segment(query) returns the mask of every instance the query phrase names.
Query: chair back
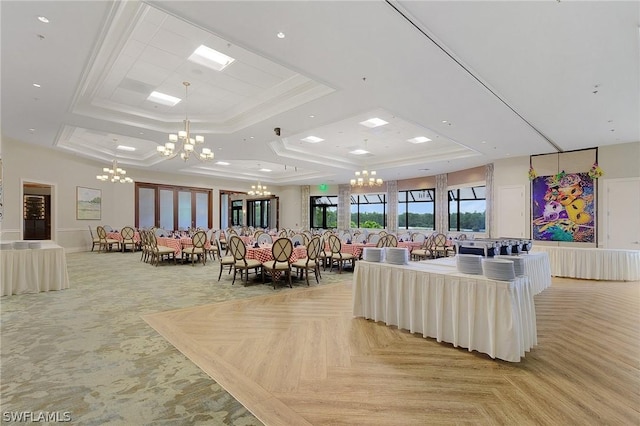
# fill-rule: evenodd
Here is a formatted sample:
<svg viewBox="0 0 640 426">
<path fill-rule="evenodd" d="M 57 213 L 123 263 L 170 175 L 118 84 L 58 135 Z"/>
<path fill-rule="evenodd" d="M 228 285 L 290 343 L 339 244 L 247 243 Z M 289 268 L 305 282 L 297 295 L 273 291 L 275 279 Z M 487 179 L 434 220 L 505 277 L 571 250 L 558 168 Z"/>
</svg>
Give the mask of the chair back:
<svg viewBox="0 0 640 426">
<path fill-rule="evenodd" d="M 121 235 L 123 239 L 123 241 L 133 241 L 135 233 L 135 231 L 132 227 L 128 226 L 124 226 L 121 231 Z"/>
<path fill-rule="evenodd" d="M 377 249 L 378 248 L 382 248 L 387 246 L 387 242 L 388 240 L 386 235 L 385 235 L 381 237 L 378 237 L 376 244 Z"/>
<path fill-rule="evenodd" d="M 278 234 L 279 239 L 280 238 L 289 236 L 288 235 L 287 231 L 286 229 L 282 229 Z"/>
<path fill-rule="evenodd" d="M 235 260 L 238 261 L 242 260 L 246 263 L 245 259 L 246 255 L 246 247 L 244 243 L 241 238 L 236 235 L 232 235 L 228 243 L 230 248 L 231 253 Z"/>
<path fill-rule="evenodd" d="M 319 236 L 313 236 L 307 245 L 307 258 L 310 260 L 314 260 L 318 258 L 320 254 L 321 248 L 321 240 Z"/>
<path fill-rule="evenodd" d="M 288 262 L 293 252 L 293 245 L 292 241 L 288 238 L 279 238 L 273 243 L 272 248 L 272 255 L 274 259 L 274 262 Z"/>
<path fill-rule="evenodd" d="M 102 226 L 97 226 L 96 231 L 99 239 L 105 241 L 106 241 L 107 235 L 107 233 L 104 227 Z"/>
<path fill-rule="evenodd" d="M 460 241 L 468 240 L 467 239 L 467 235 L 465 234 L 460 234 L 457 236 L 457 240 Z"/>
<path fill-rule="evenodd" d="M 291 242 L 295 245 L 293 246 L 301 245 L 305 245 L 305 243 L 304 236 L 301 234 L 296 234 L 291 237 Z"/>
<path fill-rule="evenodd" d="M 193 247 L 196 248 L 204 248 L 205 245 L 207 240 L 207 236 L 205 232 L 205 231 L 200 230 L 195 233 L 192 238 Z"/>
<path fill-rule="evenodd" d="M 253 235 L 254 239 L 258 239 L 260 235 L 266 233 L 263 230 L 259 229 L 255 231 Z"/>
<path fill-rule="evenodd" d="M 443 233 L 439 233 L 437 234 L 436 234 L 433 240 L 433 245 L 434 243 L 435 248 L 440 249 L 444 248 L 446 245 L 447 240 L 446 235 L 442 234 Z"/>
<path fill-rule="evenodd" d="M 259 235 L 257 231 L 256 234 L 258 234 L 258 236 L 256 239 L 259 245 L 260 244 L 272 244 L 273 240 L 272 236 L 265 232 L 261 232 Z"/>
<path fill-rule="evenodd" d="M 426 237 L 424 234 L 416 232 L 411 235 L 411 240 L 415 242 L 424 242 L 426 238 Z"/>
<path fill-rule="evenodd" d="M 388 234 L 387 231 L 383 230 L 379 232 L 379 234 L 381 237 L 386 235 Z"/>
<path fill-rule="evenodd" d="M 386 242 L 386 247 L 397 247 L 398 245 L 398 241 L 395 235 L 391 234 L 389 234 L 385 236 Z"/>
<path fill-rule="evenodd" d="M 329 247 L 332 254 L 339 254 L 341 251 L 341 242 L 339 237 L 333 234 L 332 234 L 328 236 Z"/>
<path fill-rule="evenodd" d="M 88 225 L 88 226 L 90 233 L 92 241 L 94 239 L 95 239 L 93 232 L 93 231 L 90 225 Z"/>
</svg>

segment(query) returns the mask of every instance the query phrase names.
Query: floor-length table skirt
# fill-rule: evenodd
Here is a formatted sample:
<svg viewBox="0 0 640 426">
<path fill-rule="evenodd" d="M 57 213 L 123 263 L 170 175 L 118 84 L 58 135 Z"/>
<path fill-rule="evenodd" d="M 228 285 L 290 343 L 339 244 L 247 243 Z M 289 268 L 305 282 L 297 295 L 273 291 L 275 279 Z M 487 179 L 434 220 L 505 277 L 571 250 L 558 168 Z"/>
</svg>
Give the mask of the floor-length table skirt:
<svg viewBox="0 0 640 426">
<path fill-rule="evenodd" d="M 537 334 L 534 301 L 528 277 L 523 276 L 511 281 L 497 281 L 477 276 L 448 271 L 442 266 L 431 268 L 425 264 L 413 262 L 409 265 L 396 265 L 358 261 L 354 272 L 353 301 L 353 312 L 354 316 L 380 321 L 390 325 L 458 346 L 485 353 L 494 358 L 517 362 L 537 343 Z"/>
<path fill-rule="evenodd" d="M 583 279 L 604 280 L 635 281 L 640 280 L 640 250 L 632 250 L 589 248 L 558 247 L 534 245 L 534 252 L 544 252 L 548 254 L 551 267 L 551 275 L 561 277 L 567 277 Z"/>
<path fill-rule="evenodd" d="M 26 293 L 34 293 L 65 289 L 69 287 L 69 282 L 65 252 L 62 247 L 53 243 L 43 242 L 40 249 L 0 250 L 1 282 L 1 296 Z"/>
</svg>

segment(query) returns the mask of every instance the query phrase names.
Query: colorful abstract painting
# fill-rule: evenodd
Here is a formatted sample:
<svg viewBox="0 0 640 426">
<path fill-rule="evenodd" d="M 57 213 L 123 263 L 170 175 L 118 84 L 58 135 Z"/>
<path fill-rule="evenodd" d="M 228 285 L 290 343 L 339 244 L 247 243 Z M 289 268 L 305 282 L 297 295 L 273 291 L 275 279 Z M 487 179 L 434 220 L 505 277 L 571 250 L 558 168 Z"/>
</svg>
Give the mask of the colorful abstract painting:
<svg viewBox="0 0 640 426">
<path fill-rule="evenodd" d="M 532 232 L 534 240 L 551 241 L 584 242 L 595 242 L 595 209 L 594 180 L 586 173 L 575 173 L 571 174 L 562 172 L 556 175 L 535 177 L 532 182 Z"/>
</svg>

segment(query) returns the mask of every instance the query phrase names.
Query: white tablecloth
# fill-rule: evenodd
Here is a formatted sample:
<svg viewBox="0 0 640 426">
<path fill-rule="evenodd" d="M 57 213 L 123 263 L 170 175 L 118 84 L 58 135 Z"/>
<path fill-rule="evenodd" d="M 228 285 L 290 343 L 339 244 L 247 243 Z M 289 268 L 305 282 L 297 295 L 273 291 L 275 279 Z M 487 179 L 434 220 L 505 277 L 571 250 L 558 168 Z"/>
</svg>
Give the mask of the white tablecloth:
<svg viewBox="0 0 640 426">
<path fill-rule="evenodd" d="M 353 315 L 375 320 L 433 338 L 487 354 L 492 357 L 517 363 L 537 342 L 537 333 L 534 301 L 528 277 L 523 276 L 511 281 L 494 281 L 484 277 L 457 273 L 445 265 L 432 265 L 420 262 L 413 262 L 409 265 L 397 265 L 359 261 L 356 265 L 353 281 Z"/>
<path fill-rule="evenodd" d="M 38 249 L 10 250 L 0 250 L 0 258 L 1 296 L 26 293 L 35 293 L 69 288 L 66 258 L 64 250 L 61 246 L 48 242 L 42 242 L 42 248 Z"/>
<path fill-rule="evenodd" d="M 534 245 L 533 252 L 544 252 L 548 254 L 551 267 L 551 272 L 553 276 L 600 280 L 640 281 L 640 251 L 636 250 L 605 249 L 599 248 L 582 248 L 558 247 Z"/>
</svg>

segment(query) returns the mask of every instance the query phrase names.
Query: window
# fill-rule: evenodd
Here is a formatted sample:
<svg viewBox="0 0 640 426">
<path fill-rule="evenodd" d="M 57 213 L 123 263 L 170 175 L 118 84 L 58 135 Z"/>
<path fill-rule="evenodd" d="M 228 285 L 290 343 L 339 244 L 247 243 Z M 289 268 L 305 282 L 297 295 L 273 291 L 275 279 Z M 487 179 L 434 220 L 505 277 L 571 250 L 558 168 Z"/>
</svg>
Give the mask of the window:
<svg viewBox="0 0 640 426">
<path fill-rule="evenodd" d="M 192 228 L 211 228 L 212 217 L 211 206 L 212 191 L 209 189 L 171 186 L 136 182 L 135 195 L 136 214 L 135 221 L 135 226 L 139 228 L 149 228 L 154 226 L 169 230 L 174 230 Z"/>
<path fill-rule="evenodd" d="M 474 186 L 448 190 L 449 204 L 449 231 L 485 232 L 486 194 L 486 187 L 484 186 Z"/>
<path fill-rule="evenodd" d="M 435 230 L 435 188 L 418 190 L 400 191 L 398 194 L 398 229 L 410 229 L 431 230 Z"/>
<path fill-rule="evenodd" d="M 337 228 L 337 220 L 338 196 L 312 196 L 310 199 L 310 222 L 312 228 L 321 229 L 326 229 Z"/>
<path fill-rule="evenodd" d="M 271 200 L 267 199 L 263 199 L 261 200 L 247 200 L 247 225 L 252 226 L 256 228 L 269 228 L 270 220 L 269 222 L 271 211 Z"/>
<path fill-rule="evenodd" d="M 243 200 L 233 200 L 231 204 L 231 226 L 243 226 Z"/>
<path fill-rule="evenodd" d="M 386 194 L 364 194 L 362 195 L 351 195 L 351 228 L 386 228 Z"/>
</svg>

